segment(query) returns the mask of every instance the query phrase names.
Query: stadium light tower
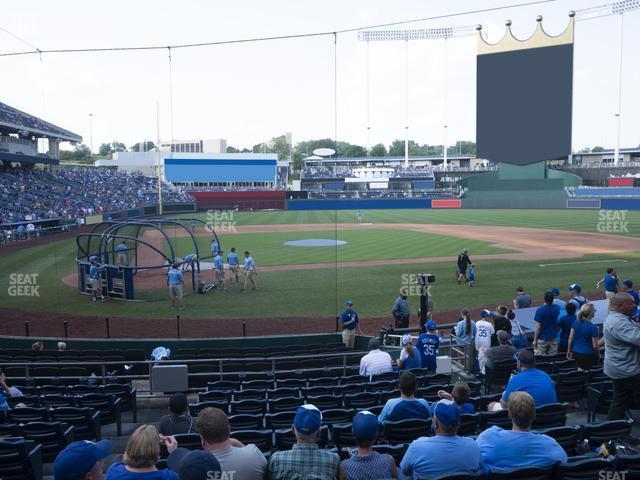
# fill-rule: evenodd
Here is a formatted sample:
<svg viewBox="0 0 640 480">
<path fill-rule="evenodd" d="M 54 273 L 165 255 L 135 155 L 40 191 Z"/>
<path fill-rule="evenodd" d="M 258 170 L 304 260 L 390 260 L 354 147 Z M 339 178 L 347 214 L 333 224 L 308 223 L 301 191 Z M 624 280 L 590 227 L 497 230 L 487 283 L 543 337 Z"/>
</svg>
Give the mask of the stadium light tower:
<svg viewBox="0 0 640 480">
<path fill-rule="evenodd" d="M 90 149 L 92 155 L 93 153 L 93 134 L 92 123 L 93 113 L 89 113 L 88 115 L 89 117 L 90 137 Z"/>
<path fill-rule="evenodd" d="M 380 30 L 362 31 L 358 32 L 358 40 L 367 42 L 367 50 L 371 41 L 405 41 L 405 47 L 405 154 L 404 164 L 406 169 L 408 167 L 409 133 L 409 70 L 408 47 L 409 41 L 416 40 L 425 40 L 444 39 L 446 43 L 447 38 L 475 35 L 475 26 L 465 26 L 463 27 L 451 27 L 403 30 Z M 443 154 L 443 159 L 445 166 L 447 162 L 446 133 L 447 126 L 446 115 L 446 104 L 447 100 L 445 95 L 444 102 L 445 108 Z M 369 107 L 370 99 L 369 74 L 367 65 L 367 130 L 369 135 L 370 128 Z M 447 57 L 445 48 L 445 84 L 446 82 L 446 67 Z"/>
<path fill-rule="evenodd" d="M 619 164 L 621 124 L 622 86 L 623 52 L 623 35 L 624 15 L 625 13 L 640 9 L 640 0 L 623 0 L 613 3 L 584 9 L 576 11 L 576 21 L 588 20 L 605 16 L 619 15 L 618 76 L 618 96 L 617 107 L 615 115 L 617 124 L 617 136 L 616 145 L 614 151 L 614 166 Z"/>
</svg>

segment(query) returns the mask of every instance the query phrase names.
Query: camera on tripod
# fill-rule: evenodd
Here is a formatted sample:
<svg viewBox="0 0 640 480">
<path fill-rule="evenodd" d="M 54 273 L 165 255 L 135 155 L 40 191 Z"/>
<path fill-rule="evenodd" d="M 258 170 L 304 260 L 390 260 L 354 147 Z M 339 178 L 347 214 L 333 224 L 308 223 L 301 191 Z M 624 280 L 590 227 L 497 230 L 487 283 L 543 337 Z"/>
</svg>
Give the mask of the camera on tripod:
<svg viewBox="0 0 640 480">
<path fill-rule="evenodd" d="M 435 280 L 435 275 L 426 273 L 421 273 L 416 275 L 416 280 L 418 285 L 425 286 L 429 284 L 435 283 L 436 279 Z"/>
</svg>

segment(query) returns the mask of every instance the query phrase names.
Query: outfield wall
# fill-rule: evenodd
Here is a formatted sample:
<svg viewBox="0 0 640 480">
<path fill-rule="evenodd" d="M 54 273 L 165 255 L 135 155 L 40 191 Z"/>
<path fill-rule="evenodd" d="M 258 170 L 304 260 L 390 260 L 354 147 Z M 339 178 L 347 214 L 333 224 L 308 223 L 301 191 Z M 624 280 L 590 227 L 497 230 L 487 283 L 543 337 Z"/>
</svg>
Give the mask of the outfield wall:
<svg viewBox="0 0 640 480">
<path fill-rule="evenodd" d="M 197 191 L 189 192 L 196 200 L 198 210 L 214 209 L 229 210 L 266 210 L 271 209 L 278 210 L 282 210 L 286 208 L 284 191 L 256 191 L 249 190 L 245 191 Z"/>
</svg>

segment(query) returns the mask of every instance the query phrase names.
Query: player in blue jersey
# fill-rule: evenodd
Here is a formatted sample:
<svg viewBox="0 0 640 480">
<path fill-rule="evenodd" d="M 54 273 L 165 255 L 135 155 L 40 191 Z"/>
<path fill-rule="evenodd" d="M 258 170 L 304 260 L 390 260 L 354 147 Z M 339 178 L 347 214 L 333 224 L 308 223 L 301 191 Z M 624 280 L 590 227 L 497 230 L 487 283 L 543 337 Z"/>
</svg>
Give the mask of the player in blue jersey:
<svg viewBox="0 0 640 480">
<path fill-rule="evenodd" d="M 249 251 L 244 252 L 245 257 L 244 268 L 244 275 L 245 275 L 243 287 L 240 292 L 244 292 L 249 282 L 252 284 L 254 292 L 258 288 L 255 279 L 256 272 L 255 269 L 255 262 Z"/>
<path fill-rule="evenodd" d="M 230 272 L 230 282 L 234 276 L 237 284 L 239 282 L 239 278 L 238 274 L 240 265 L 239 264 L 239 259 L 235 247 L 232 247 L 227 255 L 227 262 Z"/>
<path fill-rule="evenodd" d="M 212 240 L 211 249 L 212 256 L 214 256 L 220 252 L 220 246 L 217 240 L 215 238 Z"/>
<path fill-rule="evenodd" d="M 128 263 L 127 254 L 128 248 L 124 240 L 122 240 L 116 247 L 117 256 L 116 257 L 116 264 L 119 265 L 127 265 Z"/>
<path fill-rule="evenodd" d="M 182 261 L 182 271 L 185 271 L 191 268 L 191 270 L 195 270 L 195 264 L 198 259 L 197 255 L 194 253 L 185 256 Z"/>
<path fill-rule="evenodd" d="M 184 279 L 182 271 L 179 268 L 179 263 L 176 262 L 172 264 L 171 269 L 167 274 L 167 286 L 169 287 L 171 302 L 173 308 L 184 308 L 182 301 L 183 297 L 183 289 Z"/>
<path fill-rule="evenodd" d="M 224 273 L 224 263 L 222 255 L 223 251 L 219 251 L 214 258 L 214 279 L 218 288 L 223 288 L 224 292 L 228 292 L 228 289 L 224 287 L 225 276 Z"/>
<path fill-rule="evenodd" d="M 105 298 L 102 292 L 102 273 L 106 267 L 99 265 L 97 257 L 91 257 L 91 265 L 89 269 L 89 278 L 91 287 L 92 295 L 92 302 L 96 303 L 99 295 L 101 301 L 105 301 Z"/>
<path fill-rule="evenodd" d="M 436 332 L 437 324 L 431 320 L 425 324 L 426 333 L 422 333 L 418 338 L 416 345 L 416 349 L 420 354 L 422 367 L 432 372 L 435 372 L 437 368 L 437 352 L 439 345 L 439 338 Z"/>
</svg>

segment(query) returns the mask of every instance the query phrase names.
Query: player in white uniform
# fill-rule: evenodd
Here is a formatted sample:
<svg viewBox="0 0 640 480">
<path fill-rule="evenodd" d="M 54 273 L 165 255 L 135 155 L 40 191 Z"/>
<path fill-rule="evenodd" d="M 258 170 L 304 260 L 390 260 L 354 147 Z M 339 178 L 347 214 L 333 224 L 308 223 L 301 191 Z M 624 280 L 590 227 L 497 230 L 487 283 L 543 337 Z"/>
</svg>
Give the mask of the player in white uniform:
<svg viewBox="0 0 640 480">
<path fill-rule="evenodd" d="M 482 319 L 477 322 L 476 325 L 475 348 L 478 353 L 478 361 L 481 373 L 485 375 L 485 367 L 487 359 L 486 353 L 491 347 L 491 338 L 495 331 L 491 318 L 487 310 L 483 310 L 482 315 Z"/>
</svg>

